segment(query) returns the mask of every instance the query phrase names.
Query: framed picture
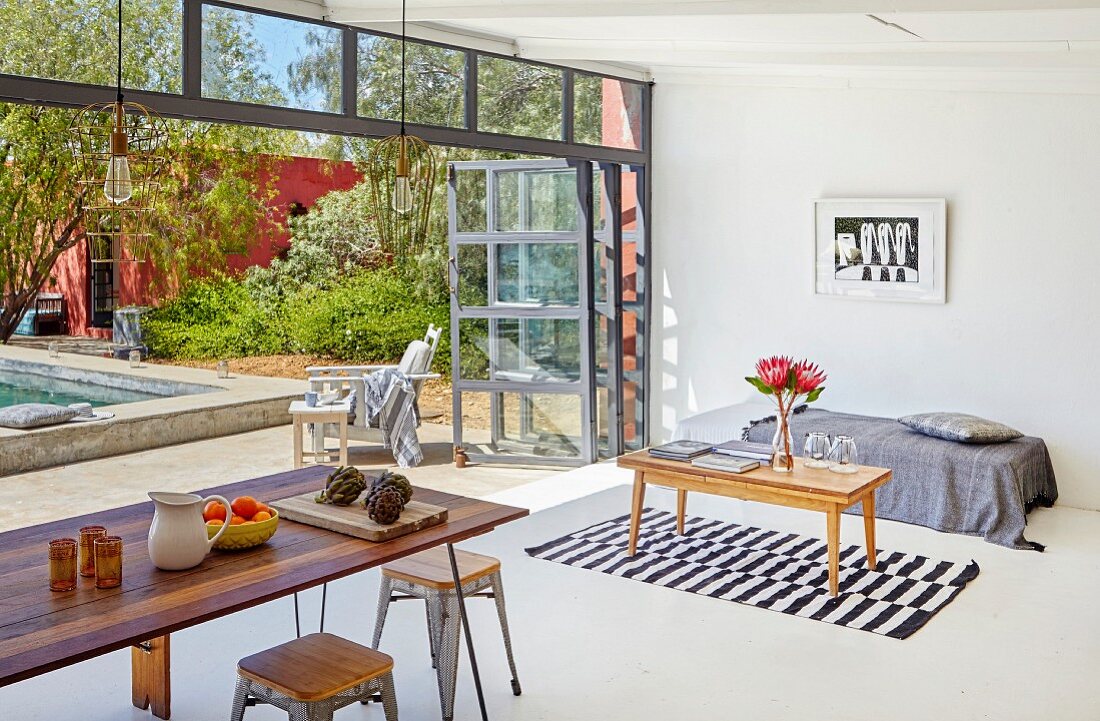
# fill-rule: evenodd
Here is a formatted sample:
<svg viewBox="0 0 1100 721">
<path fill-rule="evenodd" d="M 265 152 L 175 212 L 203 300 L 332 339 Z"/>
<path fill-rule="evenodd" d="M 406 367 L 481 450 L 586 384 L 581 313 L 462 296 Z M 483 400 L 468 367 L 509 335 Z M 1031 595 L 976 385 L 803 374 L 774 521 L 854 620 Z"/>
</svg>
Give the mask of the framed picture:
<svg viewBox="0 0 1100 721">
<path fill-rule="evenodd" d="M 821 199 L 814 201 L 815 217 L 815 290 L 816 294 L 893 301 L 944 303 L 946 283 L 946 199 L 929 199 Z"/>
</svg>

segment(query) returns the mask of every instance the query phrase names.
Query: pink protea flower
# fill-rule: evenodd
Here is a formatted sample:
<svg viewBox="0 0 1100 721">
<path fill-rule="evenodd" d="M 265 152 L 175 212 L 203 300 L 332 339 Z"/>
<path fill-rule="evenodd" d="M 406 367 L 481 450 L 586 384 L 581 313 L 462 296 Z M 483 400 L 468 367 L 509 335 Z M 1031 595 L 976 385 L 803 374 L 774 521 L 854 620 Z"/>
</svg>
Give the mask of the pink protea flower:
<svg viewBox="0 0 1100 721">
<path fill-rule="evenodd" d="M 783 356 L 774 356 L 770 358 L 761 358 L 756 365 L 757 378 L 777 393 L 782 392 L 787 386 L 790 371 L 794 363 L 792 358 Z"/>
<path fill-rule="evenodd" d="M 796 376 L 796 384 L 794 390 L 797 395 L 807 394 L 815 390 L 826 380 L 827 376 L 817 365 L 805 359 L 800 361 L 793 366 Z"/>
</svg>

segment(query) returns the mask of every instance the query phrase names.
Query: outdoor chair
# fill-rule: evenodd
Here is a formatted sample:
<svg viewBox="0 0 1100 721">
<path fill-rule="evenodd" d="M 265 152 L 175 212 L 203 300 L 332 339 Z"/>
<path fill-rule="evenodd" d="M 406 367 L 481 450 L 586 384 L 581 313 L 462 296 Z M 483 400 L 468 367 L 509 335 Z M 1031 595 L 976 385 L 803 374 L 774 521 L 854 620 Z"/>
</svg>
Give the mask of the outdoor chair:
<svg viewBox="0 0 1100 721">
<path fill-rule="evenodd" d="M 410 407 L 416 415 L 416 425 L 419 426 L 420 414 L 418 403 L 420 393 L 425 380 L 441 378 L 440 374 L 430 372 L 442 330 L 430 324 L 423 340 L 415 340 L 409 343 L 399 363 L 391 365 L 313 366 L 307 368 L 311 390 L 322 393 L 326 387 L 335 390 L 340 390 L 346 397 L 354 394 L 353 410 L 348 422 L 347 438 L 368 442 L 385 443 L 385 439 L 377 417 L 370 418 L 362 411 L 365 394 L 365 384 L 364 377 L 376 371 L 390 369 L 397 370 L 410 380 L 413 388 L 413 398 Z M 328 424 L 314 432 L 314 450 L 323 450 L 325 438 L 337 434 L 335 426 Z M 400 393 L 392 393 L 380 414 L 390 419 L 394 418 L 395 405 L 404 400 Z"/>
<path fill-rule="evenodd" d="M 35 336 L 43 335 L 41 327 L 45 324 L 52 324 L 56 326 L 56 333 L 63 335 L 67 332 L 67 322 L 65 302 L 63 295 L 59 293 L 38 293 L 34 302 L 33 331 Z"/>
</svg>

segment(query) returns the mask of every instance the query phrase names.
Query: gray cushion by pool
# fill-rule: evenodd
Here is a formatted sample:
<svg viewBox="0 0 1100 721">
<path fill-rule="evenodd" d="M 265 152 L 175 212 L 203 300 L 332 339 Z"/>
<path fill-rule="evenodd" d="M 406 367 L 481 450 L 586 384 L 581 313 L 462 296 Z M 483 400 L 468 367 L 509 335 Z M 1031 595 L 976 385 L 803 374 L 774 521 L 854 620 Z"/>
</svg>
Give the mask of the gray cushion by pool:
<svg viewBox="0 0 1100 721">
<path fill-rule="evenodd" d="M 923 434 L 947 440 L 978 444 L 999 443 L 1023 437 L 1022 433 L 1006 425 L 968 414 L 958 413 L 939 412 L 910 415 L 899 418 L 899 422 Z"/>
<path fill-rule="evenodd" d="M 50 404 L 32 403 L 26 403 L 0 408 L 0 426 L 19 429 L 28 429 L 59 424 L 68 421 L 78 415 L 76 410 L 63 406 Z"/>
</svg>

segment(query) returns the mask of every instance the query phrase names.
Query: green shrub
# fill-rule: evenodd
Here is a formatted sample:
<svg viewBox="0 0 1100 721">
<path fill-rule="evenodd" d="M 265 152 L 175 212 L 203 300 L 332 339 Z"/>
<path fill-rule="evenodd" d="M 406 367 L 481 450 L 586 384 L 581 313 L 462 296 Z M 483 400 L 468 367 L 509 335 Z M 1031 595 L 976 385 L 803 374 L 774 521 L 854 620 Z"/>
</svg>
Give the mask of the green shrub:
<svg viewBox="0 0 1100 721">
<path fill-rule="evenodd" d="M 285 315 L 291 351 L 336 357 L 353 363 L 385 362 L 399 359 L 410 340 L 422 337 L 429 323 L 446 328 L 449 312 L 446 305 L 424 303 L 418 299 L 400 272 L 390 269 L 357 272 L 329 290 L 306 288 L 287 300 Z M 436 365 L 445 364 L 446 351 L 442 340 Z"/>
<path fill-rule="evenodd" d="M 147 342 L 154 354 L 161 357 L 185 360 L 276 354 L 285 351 L 286 339 L 280 314 L 277 309 L 262 307 L 253 300 L 239 281 L 222 276 L 190 282 L 176 298 L 149 312 L 143 319 Z"/>
<path fill-rule="evenodd" d="M 399 360 L 410 340 L 421 338 L 430 323 L 445 329 L 436 357 L 435 369 L 444 372 L 449 368 L 448 304 L 424 301 L 404 270 L 387 269 L 358 270 L 324 288 L 306 284 L 286 293 L 258 294 L 249 286 L 256 282 L 254 277 L 244 280 L 221 277 L 193 281 L 176 297 L 145 316 L 144 324 L 151 351 L 159 357 L 187 360 L 291 353 L 301 353 L 331 357 L 352 364 L 381 363 Z"/>
</svg>

